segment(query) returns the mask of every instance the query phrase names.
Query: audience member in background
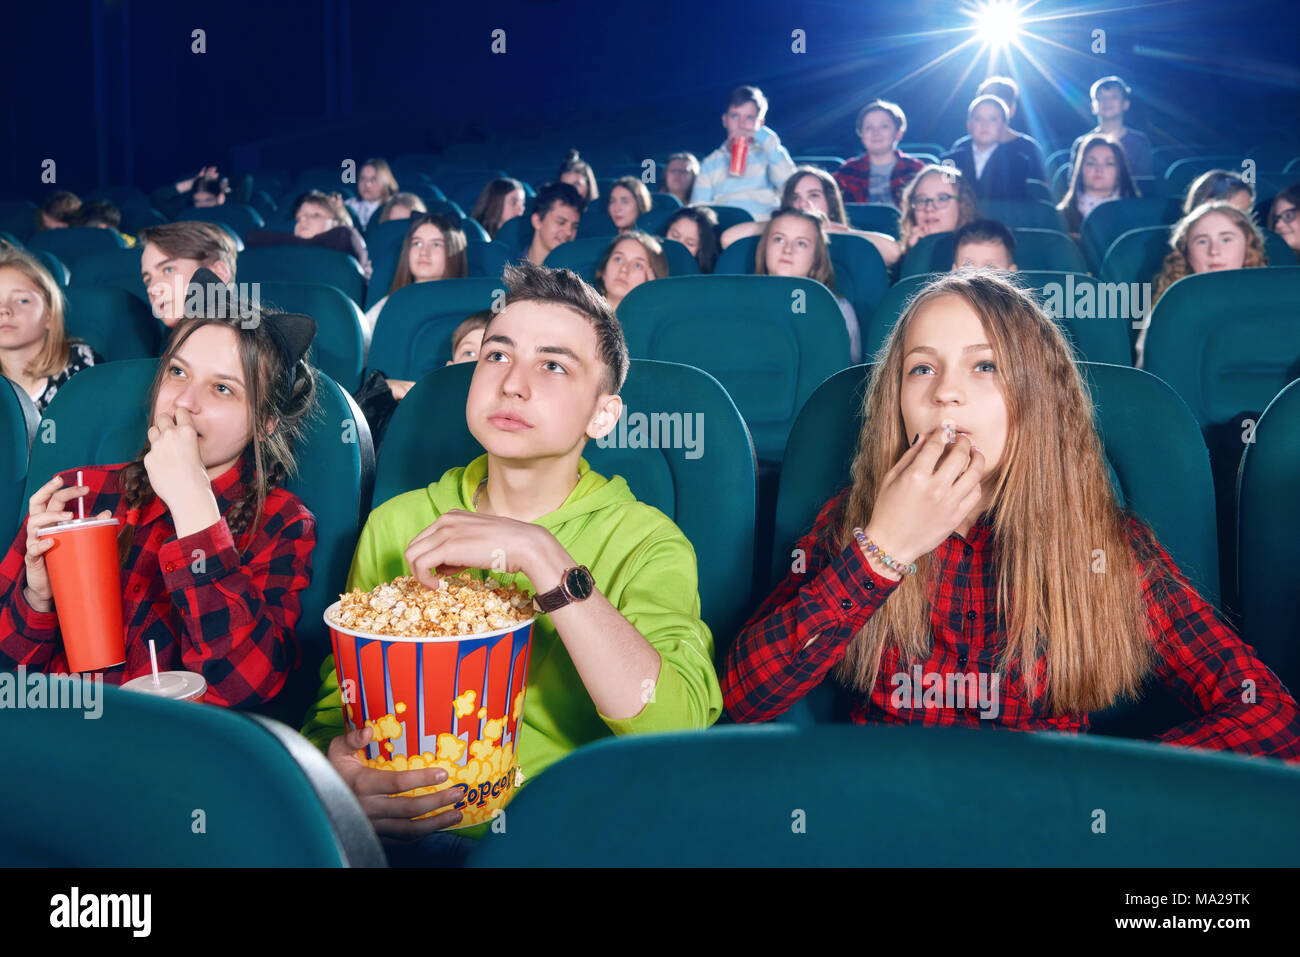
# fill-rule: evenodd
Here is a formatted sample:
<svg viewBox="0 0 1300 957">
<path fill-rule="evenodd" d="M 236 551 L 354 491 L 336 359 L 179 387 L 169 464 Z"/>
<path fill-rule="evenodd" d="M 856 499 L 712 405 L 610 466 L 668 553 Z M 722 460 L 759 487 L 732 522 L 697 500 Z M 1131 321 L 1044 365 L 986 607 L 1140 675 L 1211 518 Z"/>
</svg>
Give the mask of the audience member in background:
<svg viewBox="0 0 1300 957">
<path fill-rule="evenodd" d="M 195 181 L 191 194 L 193 208 L 210 208 L 226 204 L 227 195 L 231 192 L 228 179 L 212 177 Z"/>
<path fill-rule="evenodd" d="M 201 268 L 209 269 L 225 283 L 233 283 L 235 279 L 237 251 L 233 236 L 217 224 L 194 221 L 181 221 L 146 228 L 140 232 L 139 240 L 142 245 L 141 262 L 141 278 L 154 314 L 168 329 L 174 328 L 184 316 L 186 291 L 195 272 Z"/>
<path fill-rule="evenodd" d="M 1300 712 L 1291 693 L 1188 581 L 1148 525 L 1116 501 L 1089 391 L 1065 334 L 1029 291 L 992 272 L 946 275 L 921 290 L 889 332 L 865 393 L 855 461 L 793 553 L 804 557 L 749 619 L 727 655 L 721 680 L 728 715 L 740 723 L 772 720 L 825 680 L 849 690 L 851 722 L 1078 733 L 1088 730 L 1089 714 L 1141 695 L 1146 680 L 1158 682 L 1194 713 L 1156 737 L 1163 744 L 1239 751 L 1294 761 L 1300 757 Z M 921 674 L 955 673 L 981 677 L 980 708 L 968 697 L 921 696 Z M 1089 555 L 1105 554 L 1108 574 L 1082 572 Z M 917 685 L 897 680 L 915 670 Z"/>
<path fill-rule="evenodd" d="M 253 708 L 277 696 L 301 654 L 294 630 L 301 615 L 301 596 L 311 579 L 316 520 L 299 499 L 282 486 L 297 471 L 295 450 L 316 407 L 316 381 L 306 354 L 316 327 L 309 317 L 262 313 L 256 322 L 204 316 L 187 321 L 168 342 L 149 390 L 146 409 L 150 424 L 136 459 L 124 465 L 92 466 L 75 467 L 52 477 L 31 499 L 26 520 L 0 563 L 0 668 L 62 673 L 69 671 L 45 557 L 52 543 L 35 532 L 76 515 L 80 498 L 87 517 L 117 518 L 126 663 L 104 669 L 103 681 L 114 685 L 150 673 L 154 653 L 159 669 L 197 672 L 206 679 L 205 706 Z"/>
<path fill-rule="evenodd" d="M 35 215 L 34 227 L 37 232 L 52 229 L 67 227 L 69 218 L 81 206 L 81 200 L 72 192 L 65 190 L 59 190 L 52 193 L 42 202 Z"/>
<path fill-rule="evenodd" d="M 740 86 L 733 91 L 721 120 L 727 135 L 726 141 L 704 159 L 693 186 L 690 200 L 692 204 L 728 205 L 745 209 L 756 218 L 769 216 L 780 203 L 780 190 L 796 166 L 776 133 L 764 123 L 769 104 L 760 89 L 752 86 Z M 747 154 L 742 173 L 731 174 L 732 144 L 742 140 L 747 142 Z"/>
<path fill-rule="evenodd" d="M 943 232 L 953 232 L 980 216 L 975 197 L 964 176 L 954 168 L 930 164 L 925 167 L 905 189 L 900 217 L 900 237 L 898 244 L 901 252 L 904 256 L 921 238 Z"/>
<path fill-rule="evenodd" d="M 892 266 L 902 254 L 897 242 L 893 237 L 883 233 L 853 229 L 848 221 L 839 185 L 832 175 L 819 167 L 799 165 L 787 179 L 782 192 L 781 208 L 789 207 L 821 213 L 825 218 L 825 228 L 830 233 L 855 235 L 867 239 L 875 246 L 887 267 Z M 720 244 L 723 250 L 742 237 L 761 234 L 766 225 L 766 220 L 739 223 L 725 230 L 720 238 Z"/>
<path fill-rule="evenodd" d="M 398 192 L 398 184 L 386 160 L 379 158 L 373 158 L 365 161 L 358 172 L 357 187 L 358 197 L 345 199 L 345 205 L 356 218 L 358 227 L 362 230 L 366 228 L 371 217 L 384 203 Z"/>
<path fill-rule="evenodd" d="M 666 164 L 658 192 L 668 193 L 676 197 L 684 205 L 688 205 L 695 180 L 700 170 L 700 161 L 691 152 L 678 152 L 670 155 Z"/>
<path fill-rule="evenodd" d="M 485 330 L 492 314 L 491 309 L 475 312 L 456 327 L 451 337 L 451 348 L 452 358 L 445 364 L 450 365 L 468 362 L 476 362 L 480 353 Z"/>
<path fill-rule="evenodd" d="M 1134 177 L 1148 177 L 1153 175 L 1152 151 L 1150 142 L 1146 135 L 1125 125 L 1125 115 L 1131 105 L 1130 101 L 1131 89 L 1119 76 L 1108 76 L 1095 81 L 1091 88 L 1090 95 L 1092 112 L 1098 118 L 1098 125 L 1090 133 L 1104 134 L 1119 142 L 1124 149 L 1131 173 Z M 1073 162 L 1087 133 L 1076 138 L 1071 148 L 1071 157 Z"/>
<path fill-rule="evenodd" d="M 993 220 L 982 219 L 969 222 L 956 231 L 954 237 L 954 255 L 953 270 L 972 269 L 991 269 L 1009 272 L 1018 271 L 1015 259 L 1016 242 L 1012 231 L 1002 223 Z"/>
<path fill-rule="evenodd" d="M 826 216 L 820 212 L 785 206 L 776 212 L 765 228 L 756 250 L 755 274 L 814 279 L 835 293 L 834 274 L 826 232 Z M 855 310 L 846 298 L 836 295 L 847 328 L 850 347 L 850 362 L 856 364 L 862 360 L 861 334 Z"/>
<path fill-rule="evenodd" d="M 625 233 L 633 229 L 639 216 L 651 209 L 652 199 L 648 188 L 637 176 L 626 176 L 618 179 L 610 186 L 607 202 L 607 213 L 620 233 Z"/>
<path fill-rule="evenodd" d="M 1009 110 L 1005 102 L 995 95 L 985 94 L 976 97 L 969 105 L 967 127 L 970 134 L 944 155 L 943 160 L 952 160 L 965 177 L 980 200 L 1028 200 L 1027 179 L 1042 178 L 1041 165 L 1035 166 L 1036 148 L 1003 141 L 1008 125 Z"/>
<path fill-rule="evenodd" d="M 352 255 L 360 265 L 367 281 L 371 277 L 372 268 L 364 238 L 354 225 L 340 194 L 310 190 L 297 198 L 292 208 L 295 226 L 292 234 L 266 229 L 252 229 L 245 237 L 245 245 L 249 248 L 279 245 L 315 245 Z"/>
<path fill-rule="evenodd" d="M 532 634 L 533 667 L 515 757 L 527 781 L 535 781 L 553 763 L 584 744 L 638 732 L 701 729 L 713 724 L 721 709 L 710 630 L 699 618 L 697 564 L 689 542 L 664 514 L 637 502 L 622 478 L 608 479 L 590 470 L 582 455 L 585 444 L 616 429 L 624 409 L 619 392 L 630 367 L 622 331 L 610 305 L 571 272 L 523 264 L 505 269 L 506 305 L 492 317 L 464 407 L 436 411 L 466 422 L 486 454 L 374 509 L 360 536 L 346 587 L 365 590 L 409 573 L 428 587 L 439 588 L 437 576 L 455 566 L 481 569 L 502 583 L 525 583 L 543 596 L 580 577 L 591 596 L 536 618 Z M 356 754 L 371 738 L 371 729 L 347 732 L 333 657 L 321 669 L 323 685 L 302 732 L 327 755 L 383 838 L 409 842 L 462 821 L 454 806 L 464 792 L 446 784 L 440 768 L 400 772 L 366 767 Z M 462 862 L 465 849 L 491 828 L 487 823 L 404 849 L 403 857 L 446 864 Z M 402 796 L 400 791 L 425 786 L 442 788 L 423 796 Z M 489 552 L 505 556 L 504 568 Z"/>
<path fill-rule="evenodd" d="M 422 198 L 416 194 L 407 192 L 398 192 L 385 202 L 377 214 L 377 222 L 382 223 L 392 220 L 405 220 L 428 211 Z"/>
<path fill-rule="evenodd" d="M 1255 188 L 1238 173 L 1226 170 L 1215 169 L 1203 173 L 1189 184 L 1182 211 L 1184 216 L 1205 203 L 1222 200 L 1230 203 L 1247 214 L 1252 213 L 1255 200 Z"/>
<path fill-rule="evenodd" d="M 492 180 L 484 187 L 474 205 L 471 215 L 494 240 L 503 223 L 523 214 L 526 207 L 526 196 L 522 185 L 518 180 L 511 178 L 498 178 Z"/>
<path fill-rule="evenodd" d="M 1281 191 L 1273 199 L 1268 218 L 1268 228 L 1279 235 L 1300 260 L 1300 212 L 1300 184 L 1292 184 Z"/>
<path fill-rule="evenodd" d="M 204 166 L 195 176 L 173 183 L 166 184 L 156 189 L 150 194 L 149 201 L 152 206 L 170 219 L 179 219 L 187 208 L 220 204 L 206 200 L 201 204 L 197 201 L 193 191 L 201 184 L 208 184 L 200 187 L 210 193 L 212 189 L 211 182 L 215 180 L 219 187 L 227 181 L 221 176 L 217 166 Z"/>
<path fill-rule="evenodd" d="M 66 335 L 64 321 L 65 301 L 58 283 L 39 262 L 19 249 L 0 243 L 0 374 L 18 384 L 34 402 L 42 415 L 59 388 L 80 370 L 104 361 L 89 345 Z"/>
<path fill-rule="evenodd" d="M 858 112 L 856 130 L 865 150 L 862 154 L 847 161 L 833 175 L 847 201 L 855 203 L 873 203 L 900 206 L 905 185 L 925 166 L 924 160 L 901 153 L 898 148 L 907 127 L 906 114 L 897 104 L 883 100 L 872 100 Z"/>
<path fill-rule="evenodd" d="M 112 203 L 105 201 L 83 202 L 68 220 L 68 226 L 110 229 L 122 236 L 129 248 L 136 245 L 136 238 L 120 232 L 121 215 L 120 210 Z"/>
<path fill-rule="evenodd" d="M 992 76 L 983 81 L 977 90 L 977 96 L 990 95 L 1000 98 L 1007 108 L 1007 120 L 998 141 L 1023 156 L 1031 171 L 1030 178 L 1045 180 L 1044 157 L 1041 146 L 1032 136 L 1015 130 L 1010 123 L 1017 113 L 1019 86 L 1012 78 L 1001 76 Z M 969 142 L 971 137 L 968 135 L 957 140 L 953 145 L 954 151 Z"/>
<path fill-rule="evenodd" d="M 1263 237 L 1250 214 L 1225 201 L 1216 201 L 1205 204 L 1182 218 L 1173 228 L 1170 240 L 1172 250 L 1166 257 L 1161 270 L 1154 279 L 1151 302 L 1153 307 L 1166 290 L 1176 281 L 1190 274 L 1268 266 Z M 1145 341 L 1150 327 L 1149 321 L 1140 332 L 1135 345 L 1135 367 L 1143 369 Z"/>
<path fill-rule="evenodd" d="M 595 285 L 616 312 L 623 298 L 634 288 L 650 280 L 666 277 L 669 273 L 667 261 L 660 244 L 653 236 L 638 230 L 634 230 L 613 240 L 605 250 L 595 268 Z"/>
<path fill-rule="evenodd" d="M 577 237 L 579 223 L 585 205 L 579 193 L 572 185 L 565 183 L 554 183 L 541 186 L 534 199 L 534 210 L 530 218 L 533 234 L 530 244 L 523 257 L 539 266 L 552 249 Z"/>
<path fill-rule="evenodd" d="M 1136 197 L 1140 194 L 1129 171 L 1123 147 L 1105 134 L 1089 134 L 1081 144 L 1080 160 L 1073 168 L 1068 190 L 1057 208 L 1062 212 L 1072 234 L 1078 235 L 1082 222 L 1097 205 L 1110 200 Z"/>
<path fill-rule="evenodd" d="M 600 195 L 595 174 L 590 164 L 581 158 L 577 149 L 570 149 L 557 174 L 559 182 L 573 186 L 585 204 L 598 199 Z"/>
<path fill-rule="evenodd" d="M 702 273 L 712 273 L 720 250 L 717 233 L 718 222 L 716 212 L 708 207 L 696 207 L 686 206 L 674 213 L 665 223 L 663 231 L 664 238 L 681 243 L 695 258 Z"/>
<path fill-rule="evenodd" d="M 427 213 L 411 219 L 402 245 L 393 279 L 387 294 L 373 305 L 364 315 L 369 334 L 372 334 L 379 316 L 389 297 L 399 289 L 412 284 L 451 278 L 464 278 L 467 274 L 466 251 L 467 239 L 459 225 L 446 215 L 438 213 Z"/>
</svg>

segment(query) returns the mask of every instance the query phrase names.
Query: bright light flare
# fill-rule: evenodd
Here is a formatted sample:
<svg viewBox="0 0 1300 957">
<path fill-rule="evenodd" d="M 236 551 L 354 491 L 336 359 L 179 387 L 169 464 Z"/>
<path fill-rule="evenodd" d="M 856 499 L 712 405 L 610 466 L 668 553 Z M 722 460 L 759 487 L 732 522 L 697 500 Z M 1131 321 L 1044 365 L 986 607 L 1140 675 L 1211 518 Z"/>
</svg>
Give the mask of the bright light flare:
<svg viewBox="0 0 1300 957">
<path fill-rule="evenodd" d="M 981 5 L 971 14 L 975 21 L 976 39 L 986 47 L 1003 48 L 1015 42 L 1019 36 L 1022 24 L 1021 11 L 1012 0 L 991 0 Z"/>
</svg>

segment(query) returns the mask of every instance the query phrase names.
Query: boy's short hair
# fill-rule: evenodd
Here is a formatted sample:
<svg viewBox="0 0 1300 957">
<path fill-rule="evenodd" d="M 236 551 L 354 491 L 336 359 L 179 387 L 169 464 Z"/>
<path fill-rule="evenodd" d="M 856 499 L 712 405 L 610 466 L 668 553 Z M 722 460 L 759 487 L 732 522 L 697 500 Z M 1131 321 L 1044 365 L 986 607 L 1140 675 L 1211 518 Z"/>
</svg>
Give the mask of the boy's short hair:
<svg viewBox="0 0 1300 957">
<path fill-rule="evenodd" d="M 891 116 L 896 127 L 896 135 L 900 139 L 906 131 L 907 125 L 906 116 L 902 108 L 893 102 L 881 99 L 876 99 L 865 105 L 858 113 L 855 125 L 855 130 L 860 131 L 867 115 L 874 111 L 882 111 Z"/>
<path fill-rule="evenodd" d="M 576 209 L 580 215 L 585 211 L 586 204 L 575 187 L 567 183 L 557 182 L 545 184 L 537 190 L 533 205 L 533 212 L 541 219 L 545 219 L 553 207 L 558 204 L 570 206 Z"/>
<path fill-rule="evenodd" d="M 1004 76 L 990 76 L 981 83 L 977 90 L 977 95 L 991 94 L 999 98 L 1009 107 L 1016 106 L 1019 96 L 1019 87 L 1014 79 Z"/>
<path fill-rule="evenodd" d="M 749 85 L 742 85 L 733 90 L 728 101 L 728 109 L 752 102 L 756 105 L 758 118 L 764 117 L 768 108 L 768 102 L 765 96 L 758 87 Z"/>
<path fill-rule="evenodd" d="M 579 313 L 593 326 L 597 339 L 597 354 L 606 368 L 601 385 L 602 394 L 617 394 L 624 384 L 630 363 L 627 347 L 619 320 L 605 299 L 570 269 L 551 269 L 522 259 L 518 264 L 506 266 L 503 276 L 507 292 L 503 308 L 517 302 L 544 302 L 567 307 Z"/>
<path fill-rule="evenodd" d="M 991 103 L 996 105 L 1001 111 L 1004 121 L 1009 121 L 1010 112 L 1007 103 L 1002 98 L 992 94 L 981 94 L 974 98 L 969 105 L 968 110 L 968 117 L 972 115 L 977 107 L 986 103 Z"/>
<path fill-rule="evenodd" d="M 492 314 L 491 309 L 485 309 L 472 314 L 458 325 L 451 336 L 451 352 L 454 357 L 462 340 L 471 333 L 478 330 L 485 330 Z"/>
<path fill-rule="evenodd" d="M 119 209 L 110 202 L 103 201 L 83 202 L 69 217 L 67 221 L 70 226 L 97 226 L 102 225 L 118 229 L 121 222 L 121 214 Z"/>
<path fill-rule="evenodd" d="M 1002 244 L 1006 250 L 1010 262 L 1015 263 L 1016 240 L 1011 230 L 1000 222 L 988 219 L 976 219 L 958 228 L 954 234 L 953 245 L 955 259 L 964 244 L 997 242 Z"/>
<path fill-rule="evenodd" d="M 41 204 L 38 214 L 43 213 L 61 222 L 68 223 L 71 217 L 81 205 L 81 200 L 72 192 L 65 190 L 57 190 L 49 195 Z"/>
<path fill-rule="evenodd" d="M 1213 169 L 1201 174 L 1189 185 L 1182 209 L 1183 213 L 1187 214 L 1204 203 L 1219 200 L 1227 200 L 1238 192 L 1245 192 L 1249 194 L 1253 205 L 1256 195 L 1255 187 L 1246 181 L 1240 173 L 1231 170 Z"/>
<path fill-rule="evenodd" d="M 1110 88 L 1115 88 L 1120 89 L 1126 99 L 1131 99 L 1131 90 L 1128 84 L 1118 76 L 1114 75 L 1110 75 L 1101 78 L 1094 82 L 1090 89 L 1090 99 L 1095 101 L 1100 91 Z"/>
<path fill-rule="evenodd" d="M 140 247 L 151 243 L 155 245 L 170 257 L 195 260 L 207 268 L 220 261 L 226 266 L 233 282 L 236 269 L 237 249 L 231 234 L 222 226 L 212 223 L 188 220 L 184 220 L 146 228 L 139 232 Z"/>
</svg>

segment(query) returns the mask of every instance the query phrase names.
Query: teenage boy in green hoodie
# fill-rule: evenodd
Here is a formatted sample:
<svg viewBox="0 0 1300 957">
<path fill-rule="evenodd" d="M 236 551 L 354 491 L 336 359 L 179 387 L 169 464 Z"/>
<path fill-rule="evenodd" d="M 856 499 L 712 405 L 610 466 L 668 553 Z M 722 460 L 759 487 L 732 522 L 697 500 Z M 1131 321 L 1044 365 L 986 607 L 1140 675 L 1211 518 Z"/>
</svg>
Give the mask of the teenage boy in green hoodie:
<svg viewBox="0 0 1300 957">
<path fill-rule="evenodd" d="M 585 444 L 614 430 L 623 409 L 619 391 L 630 365 L 621 328 L 608 303 L 574 273 L 524 262 L 505 270 L 506 304 L 487 326 L 465 408 L 469 430 L 488 452 L 465 467 L 453 468 L 432 485 L 395 497 L 373 511 L 363 529 L 346 586 L 366 590 L 401 575 L 413 575 L 428 587 L 437 588 L 439 577 L 466 568 L 487 569 L 499 581 L 530 589 L 550 611 L 534 622 L 527 691 L 516 760 L 528 779 L 577 747 L 609 735 L 709 727 L 720 716 L 722 704 L 709 629 L 700 619 L 696 558 L 690 542 L 664 513 L 636 500 L 622 477 L 607 479 L 591 470 L 581 454 Z M 370 739 L 370 729 L 346 733 L 333 657 L 322 665 L 323 686 L 302 732 L 326 753 L 383 838 L 409 842 L 458 823 L 462 814 L 452 808 L 420 822 L 411 818 L 455 804 L 460 793 L 452 787 L 418 797 L 389 796 L 446 781 L 440 768 L 399 772 L 366 768 L 356 754 Z M 424 859 L 454 862 L 462 858 L 467 842 L 438 841 L 439 850 Z M 455 834 L 479 838 L 489 826 L 483 823 Z"/>
</svg>

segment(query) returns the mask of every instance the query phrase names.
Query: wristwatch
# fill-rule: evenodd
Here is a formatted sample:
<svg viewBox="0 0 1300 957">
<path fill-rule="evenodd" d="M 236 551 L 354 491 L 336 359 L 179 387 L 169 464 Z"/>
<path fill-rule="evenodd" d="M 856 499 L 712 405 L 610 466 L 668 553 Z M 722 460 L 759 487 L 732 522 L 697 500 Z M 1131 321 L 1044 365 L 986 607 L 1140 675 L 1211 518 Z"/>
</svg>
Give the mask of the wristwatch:
<svg viewBox="0 0 1300 957">
<path fill-rule="evenodd" d="M 565 571 L 562 576 L 560 585 L 549 591 L 535 595 L 533 604 L 540 613 L 550 613 L 571 603 L 584 600 L 594 592 L 594 580 L 589 570 L 584 566 L 576 566 Z"/>
</svg>

